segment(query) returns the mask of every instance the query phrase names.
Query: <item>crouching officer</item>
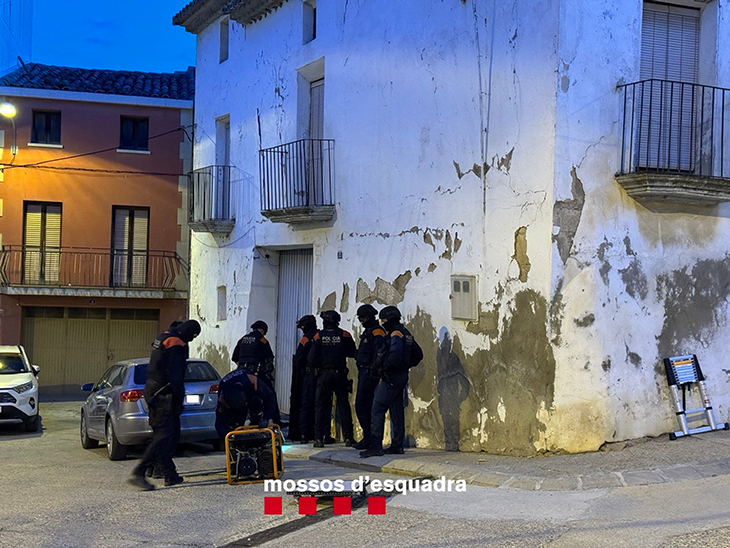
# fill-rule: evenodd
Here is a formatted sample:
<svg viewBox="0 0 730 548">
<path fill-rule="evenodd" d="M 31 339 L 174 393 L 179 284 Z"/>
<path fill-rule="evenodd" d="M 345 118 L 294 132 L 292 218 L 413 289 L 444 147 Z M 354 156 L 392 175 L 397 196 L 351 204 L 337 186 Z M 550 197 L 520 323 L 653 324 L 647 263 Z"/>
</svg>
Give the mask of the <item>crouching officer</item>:
<svg viewBox="0 0 730 548">
<path fill-rule="evenodd" d="M 317 379 L 315 403 L 315 436 L 314 447 L 324 447 L 325 437 L 330 431 L 332 400 L 332 392 L 335 394 L 346 446 L 354 445 L 352 415 L 348 396 L 349 388 L 346 359 L 354 357 L 356 349 L 355 344 L 350 333 L 339 328 L 340 315 L 334 309 L 320 313 L 323 323 L 323 329 L 314 334 L 312 346 L 308 355 L 308 366 L 315 371 Z"/>
<path fill-rule="evenodd" d="M 151 490 L 155 487 L 145 479 L 147 469 L 157 463 L 164 471 L 166 487 L 183 482 L 183 478 L 177 472 L 172 458 L 180 436 L 180 416 L 183 410 L 184 394 L 184 379 L 187 366 L 188 349 L 186 345 L 199 335 L 201 328 L 196 320 L 189 320 L 164 333 L 155 340 L 148 367 L 148 375 L 145 387 L 145 398 L 149 411 L 149 422 L 153 432 L 153 437 L 140 462 L 135 468 L 128 482 L 143 490 Z"/>
<path fill-rule="evenodd" d="M 413 344 L 413 338 L 409 331 L 402 325 L 400 312 L 395 306 L 387 306 L 381 310 L 379 316 L 387 335 L 379 383 L 375 391 L 371 417 L 371 429 L 368 449 L 360 453 L 361 459 L 386 454 L 402 454 L 405 430 L 404 409 L 404 390 L 408 380 L 408 374 Z M 391 425 L 391 446 L 384 451 L 382 444 L 386 411 L 390 411 Z"/>
<path fill-rule="evenodd" d="M 317 332 L 316 318 L 312 315 L 305 315 L 297 321 L 297 328 L 302 330 L 303 335 L 298 343 L 293 360 L 293 376 L 298 382 L 292 384 L 292 412 L 289 431 L 291 440 L 296 435 L 292 433 L 292 425 L 298 426 L 298 432 L 301 443 L 307 443 L 314 438 L 315 403 L 317 380 L 314 372 L 307 363 L 309 353 L 312 347 L 313 340 Z"/>
<path fill-rule="evenodd" d="M 223 439 L 231 431 L 238 427 L 245 425 L 247 418 L 251 424 L 255 424 L 264 428 L 272 419 L 276 410 L 276 399 L 274 393 L 250 371 L 244 368 L 239 368 L 227 374 L 221 381 L 219 387 L 215 426 L 218 435 Z"/>
<path fill-rule="evenodd" d="M 363 431 L 363 439 L 353 446 L 357 449 L 363 450 L 369 448 L 369 440 L 371 429 L 371 419 L 372 407 L 376 388 L 379 382 L 379 369 L 376 363 L 378 356 L 382 357 L 385 340 L 385 333 L 377 321 L 377 310 L 369 304 L 364 304 L 357 309 L 357 316 L 364 329 L 360 337 L 360 343 L 355 357 L 358 370 L 358 380 L 355 404 L 355 408 L 358 420 Z"/>
<path fill-rule="evenodd" d="M 267 385 L 270 390 L 275 394 L 274 375 L 274 356 L 269 343 L 265 336 L 268 331 L 268 325 L 260 319 L 251 325 L 252 331 L 240 339 L 235 347 L 232 359 L 240 368 L 248 369 Z M 276 424 L 281 425 L 280 413 L 277 405 L 273 419 Z"/>
</svg>

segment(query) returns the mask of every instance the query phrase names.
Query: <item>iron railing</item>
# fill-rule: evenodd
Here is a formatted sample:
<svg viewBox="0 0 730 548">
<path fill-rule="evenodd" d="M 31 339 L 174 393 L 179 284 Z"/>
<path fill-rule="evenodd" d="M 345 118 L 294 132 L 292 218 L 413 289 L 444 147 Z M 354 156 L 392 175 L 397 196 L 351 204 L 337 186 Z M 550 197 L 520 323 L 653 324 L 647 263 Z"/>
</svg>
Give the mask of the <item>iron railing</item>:
<svg viewBox="0 0 730 548">
<path fill-rule="evenodd" d="M 86 287 L 161 289 L 174 289 L 176 278 L 186 272 L 182 260 L 175 252 L 163 251 L 138 251 L 64 247 L 57 248 L 32 246 L 12 245 L 0 249 L 0 285 L 11 286 L 33 286 L 81 288 Z"/>
<path fill-rule="evenodd" d="M 235 201 L 232 192 L 232 166 L 224 165 L 213 165 L 194 170 L 191 175 L 190 223 L 203 223 L 221 221 L 235 221 Z"/>
<path fill-rule="evenodd" d="M 644 172 L 672 173 L 715 178 L 730 178 L 730 141 L 726 129 L 730 129 L 730 90 L 711 86 L 654 79 L 620 85 L 622 112 L 622 141 L 620 174 Z"/>
<path fill-rule="evenodd" d="M 334 205 L 333 171 L 334 163 L 334 140 L 320 139 L 304 139 L 260 150 L 261 208 L 263 212 L 268 211 L 302 208 L 313 208 Z"/>
</svg>

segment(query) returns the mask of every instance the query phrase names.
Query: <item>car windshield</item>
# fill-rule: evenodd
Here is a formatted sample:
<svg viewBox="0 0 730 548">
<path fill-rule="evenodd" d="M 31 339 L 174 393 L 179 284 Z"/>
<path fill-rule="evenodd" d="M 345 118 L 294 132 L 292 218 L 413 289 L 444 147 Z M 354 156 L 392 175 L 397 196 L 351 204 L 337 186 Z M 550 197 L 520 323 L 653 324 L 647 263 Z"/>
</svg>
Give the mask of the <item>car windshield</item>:
<svg viewBox="0 0 730 548">
<path fill-rule="evenodd" d="M 220 377 L 216 370 L 207 362 L 201 361 L 192 361 L 187 363 L 187 367 L 184 382 L 206 382 L 218 380 Z M 134 369 L 134 383 L 138 385 L 144 385 L 147 379 L 148 364 L 141 365 L 136 365 Z"/>
<path fill-rule="evenodd" d="M 14 354 L 0 354 L 0 374 L 15 374 L 29 371 L 20 355 Z"/>
</svg>

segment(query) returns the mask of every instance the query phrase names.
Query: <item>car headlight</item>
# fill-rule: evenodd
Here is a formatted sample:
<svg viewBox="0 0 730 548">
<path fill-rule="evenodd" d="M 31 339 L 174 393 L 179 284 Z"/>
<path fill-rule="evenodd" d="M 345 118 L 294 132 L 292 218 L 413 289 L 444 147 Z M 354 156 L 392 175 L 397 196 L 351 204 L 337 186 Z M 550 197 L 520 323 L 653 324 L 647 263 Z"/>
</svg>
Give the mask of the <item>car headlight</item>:
<svg viewBox="0 0 730 548">
<path fill-rule="evenodd" d="M 32 389 L 33 388 L 33 384 L 32 382 L 28 382 L 21 385 L 14 387 L 13 390 L 20 394 Z"/>
</svg>

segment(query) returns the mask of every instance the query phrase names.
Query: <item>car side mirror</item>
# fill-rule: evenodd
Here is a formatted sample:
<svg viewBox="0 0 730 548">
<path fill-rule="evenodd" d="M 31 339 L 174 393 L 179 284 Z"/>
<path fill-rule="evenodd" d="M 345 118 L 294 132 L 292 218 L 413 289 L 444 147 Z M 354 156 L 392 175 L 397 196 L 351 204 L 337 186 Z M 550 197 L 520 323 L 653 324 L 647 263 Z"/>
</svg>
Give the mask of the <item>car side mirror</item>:
<svg viewBox="0 0 730 548">
<path fill-rule="evenodd" d="M 93 387 L 94 387 L 94 383 L 88 383 L 84 384 L 80 387 L 82 391 L 92 391 Z"/>
<path fill-rule="evenodd" d="M 35 376 L 38 376 L 40 371 L 40 367 L 36 365 L 32 365 L 32 369 Z"/>
</svg>

